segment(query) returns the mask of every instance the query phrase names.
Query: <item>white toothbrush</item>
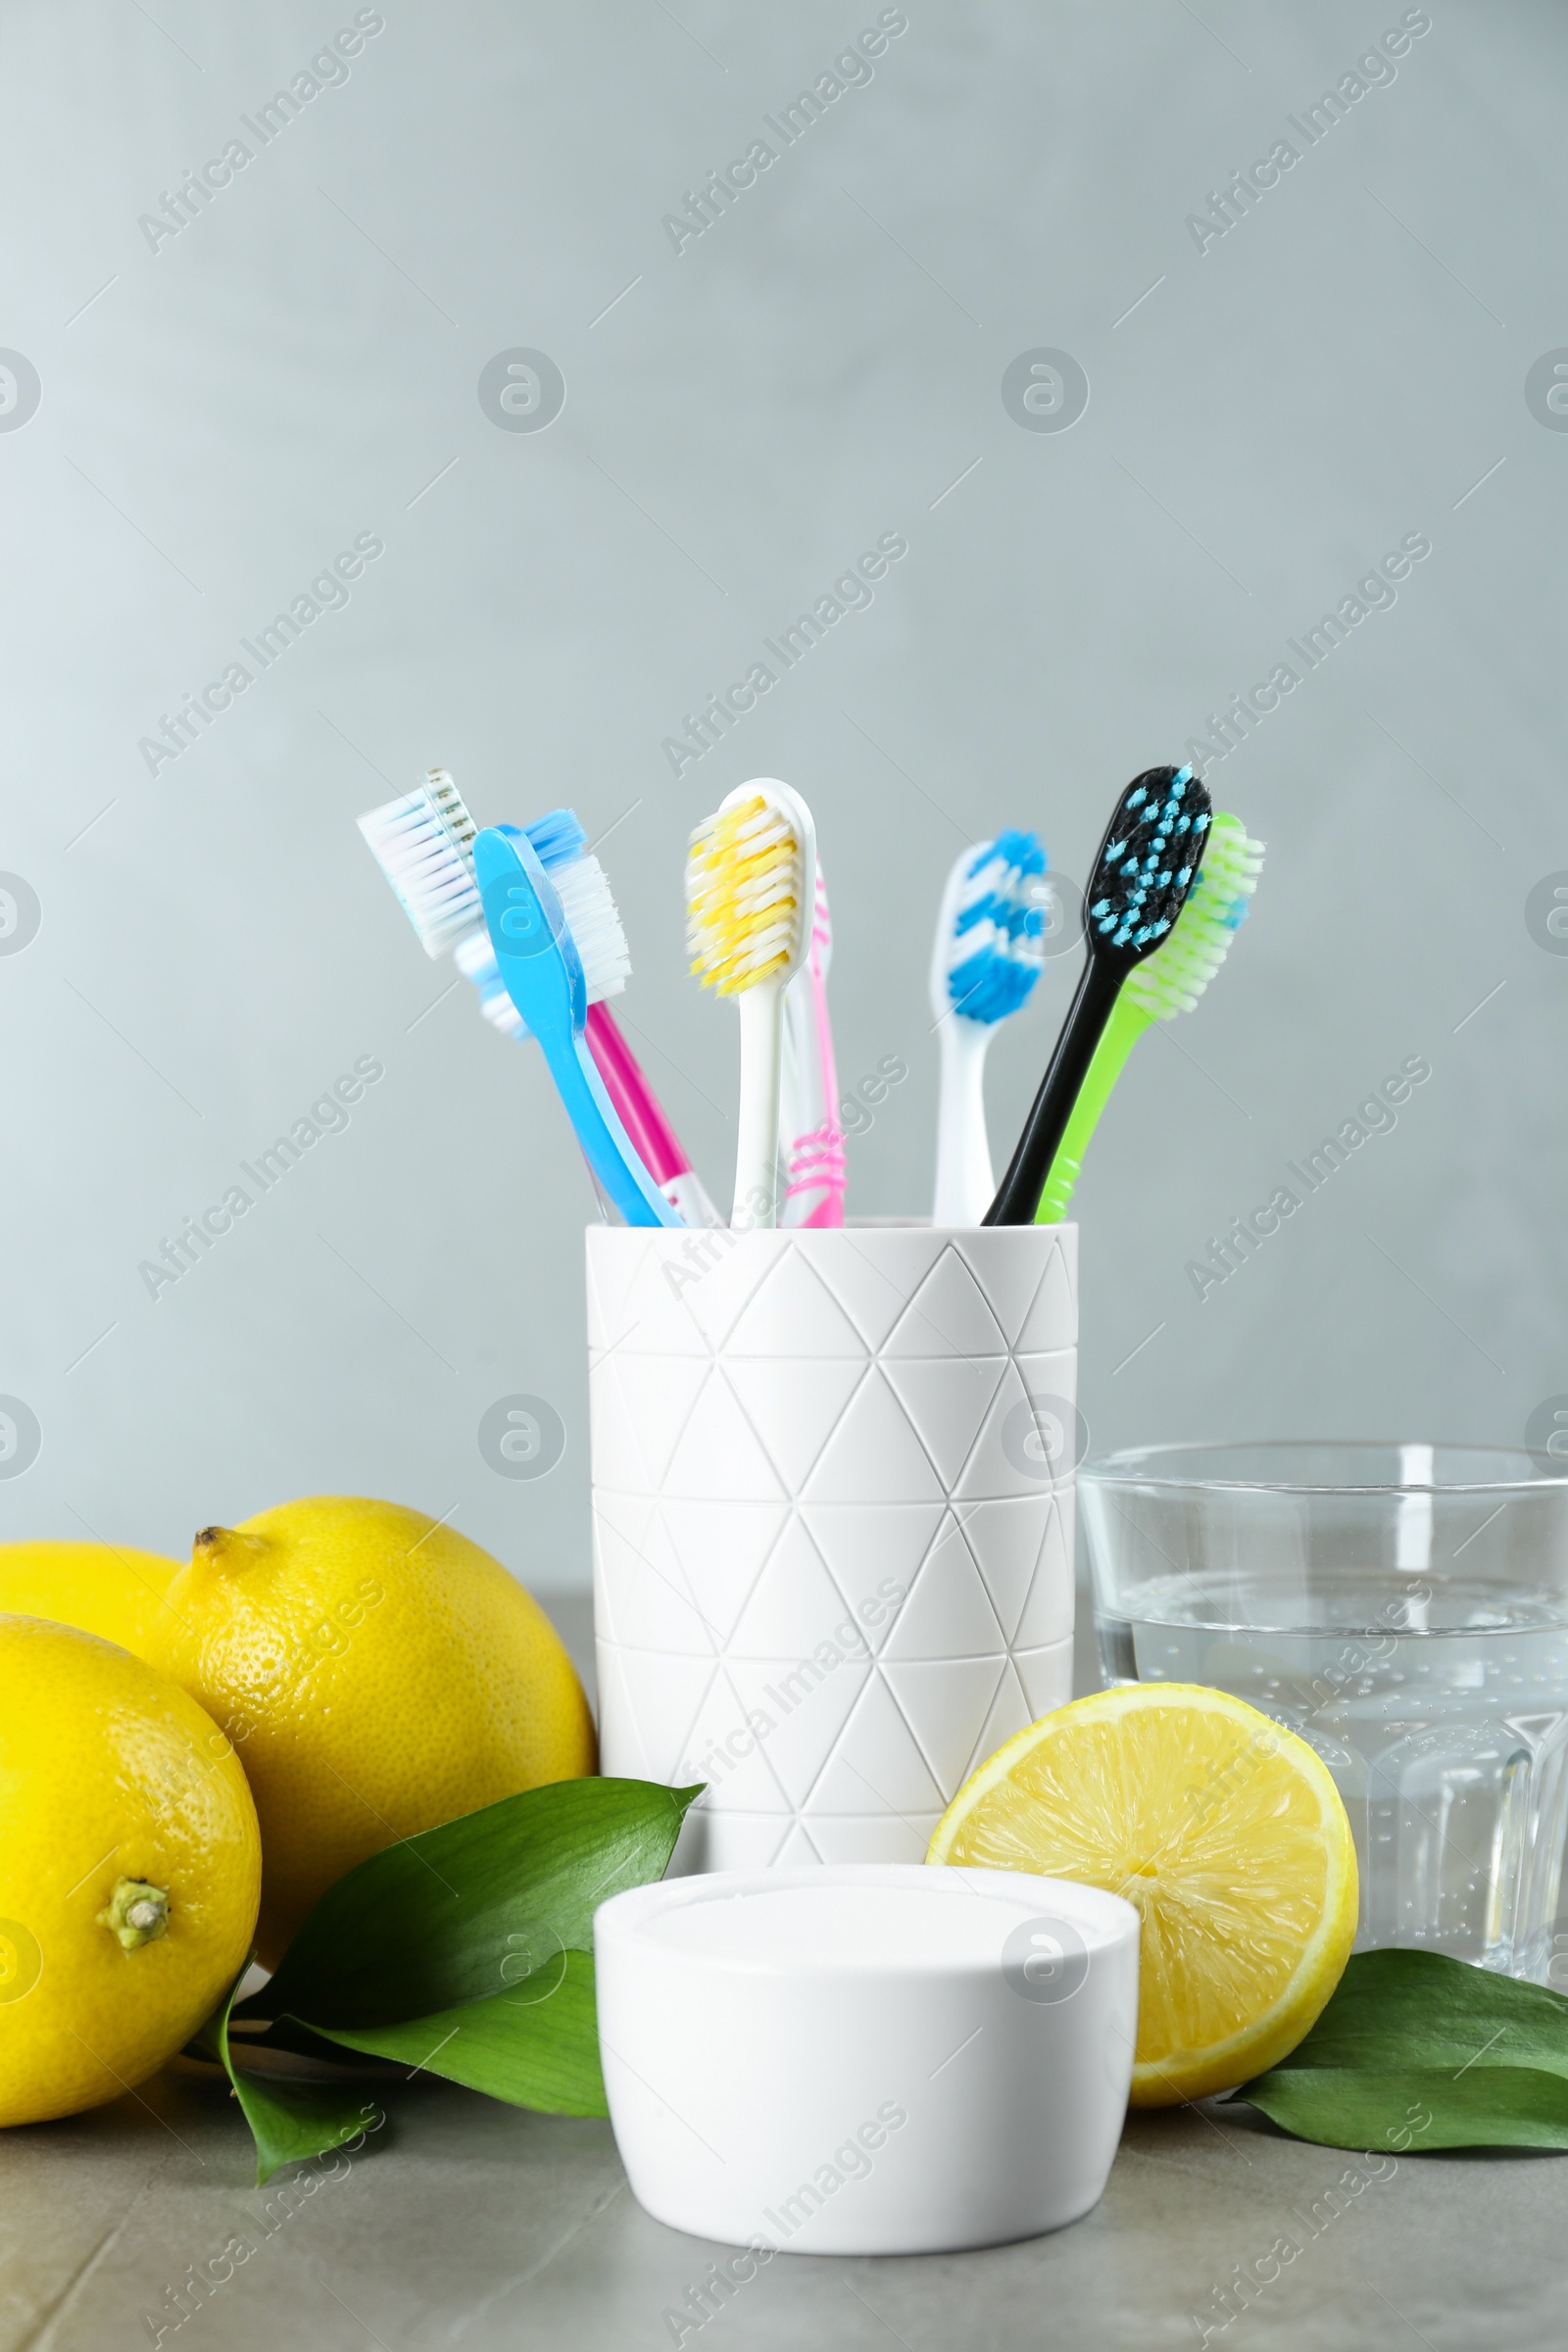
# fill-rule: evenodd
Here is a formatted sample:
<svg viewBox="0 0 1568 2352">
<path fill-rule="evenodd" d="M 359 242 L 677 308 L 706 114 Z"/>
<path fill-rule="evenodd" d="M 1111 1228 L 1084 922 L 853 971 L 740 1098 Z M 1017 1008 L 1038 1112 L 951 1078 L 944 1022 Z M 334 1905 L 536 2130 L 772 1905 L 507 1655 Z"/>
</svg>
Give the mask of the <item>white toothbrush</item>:
<svg viewBox="0 0 1568 2352">
<path fill-rule="evenodd" d="M 933 1224 L 939 1227 L 978 1226 L 996 1190 L 984 1108 L 983 1066 L 998 1022 L 1021 1008 L 1033 991 L 1042 963 L 1044 919 L 1039 894 L 1046 861 L 1043 849 L 1032 833 L 1011 830 L 963 852 L 951 869 L 939 915 L 930 973 L 930 1002 L 940 1043 L 941 1082 Z"/>
<path fill-rule="evenodd" d="M 736 789 L 692 836 L 685 873 L 692 968 L 705 984 L 740 1000 L 741 1076 L 733 1228 L 773 1227 L 777 1221 L 781 1029 L 784 993 L 808 952 L 814 908 L 815 833 L 808 809 L 792 789 L 773 779 L 757 779 Z"/>
</svg>

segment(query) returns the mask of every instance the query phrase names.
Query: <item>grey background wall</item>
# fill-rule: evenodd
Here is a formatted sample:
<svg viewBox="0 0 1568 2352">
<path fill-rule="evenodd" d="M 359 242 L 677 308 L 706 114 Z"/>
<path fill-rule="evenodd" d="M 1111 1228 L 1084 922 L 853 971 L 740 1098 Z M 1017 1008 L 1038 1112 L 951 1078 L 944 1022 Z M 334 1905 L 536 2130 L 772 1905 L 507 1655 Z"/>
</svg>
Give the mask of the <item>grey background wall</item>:
<svg viewBox="0 0 1568 2352">
<path fill-rule="evenodd" d="M 89 1532 L 183 1553 L 194 1528 L 310 1491 L 381 1492 L 447 1515 L 542 1589 L 588 1580 L 581 1165 L 534 1058 L 492 1036 L 449 969 L 426 963 L 358 838 L 353 817 L 444 761 L 484 819 L 572 803 L 602 844 L 633 947 L 632 1036 L 716 1191 L 733 1146 L 734 1020 L 684 974 L 679 867 L 688 827 L 749 773 L 791 778 L 815 808 L 840 930 L 832 993 L 846 1089 L 897 1054 L 910 1069 L 851 1145 L 852 1206 L 869 1214 L 928 1206 L 936 1069 L 924 979 L 939 884 L 963 839 L 1027 822 L 1080 874 L 1118 786 L 1200 737 L 1214 790 L 1270 847 L 1254 916 L 1200 1012 L 1144 1046 L 1103 1125 L 1083 1187 L 1083 1403 L 1095 1446 L 1201 1434 L 1521 1435 L 1565 1389 L 1562 1031 L 1568 964 L 1546 920 L 1568 853 L 1560 686 L 1568 436 L 1545 395 L 1568 326 L 1561 276 L 1568 24 L 1549 7 L 1308 5 L 924 6 L 792 146 L 765 124 L 884 16 L 877 6 L 381 6 L 351 62 L 263 143 L 249 122 L 357 18 L 352 5 L 32 4 L 9 10 L 1 153 L 9 240 L 0 376 L 5 694 L 0 994 L 5 1058 L 4 1235 L 0 1537 Z M 1408 1056 L 1432 1075 L 1239 1271 L 1200 1292 L 1188 1264 Z M 714 749 L 673 762 L 664 741 L 885 533 L 908 553 Z M 150 1287 L 140 1267 L 364 1057 L 384 1072 L 180 1280 Z M 1004 1158 L 1071 987 L 1064 959 L 991 1057 L 993 1135 Z M 486 1408 L 523 1391 L 559 1410 L 566 1449 L 546 1477 L 503 1479 L 479 1451 Z M 566 396 L 545 430 L 500 429 L 476 389 L 487 362 L 521 347 L 550 356 Z M 266 671 L 242 647 L 360 538 L 383 549 Z M 1068 430 L 1003 401 L 1004 371 L 1043 347 L 1077 361 L 1090 398 Z M 1431 549 L 1313 669 L 1290 646 L 1417 534 Z M 701 236 L 665 227 L 707 174 L 764 138 L 777 158 Z M 254 676 L 175 759 L 140 746 L 236 660 Z M 142 222 L 236 137 L 252 154 L 175 234 Z M 1221 235 L 1209 194 L 1285 139 L 1301 152 Z M 1300 679 L 1228 750 L 1209 718 L 1285 663 Z M 1290 121 L 1343 85 L 1343 118 L 1310 142 Z M 1357 69 L 1389 30 L 1394 63 Z"/>
</svg>

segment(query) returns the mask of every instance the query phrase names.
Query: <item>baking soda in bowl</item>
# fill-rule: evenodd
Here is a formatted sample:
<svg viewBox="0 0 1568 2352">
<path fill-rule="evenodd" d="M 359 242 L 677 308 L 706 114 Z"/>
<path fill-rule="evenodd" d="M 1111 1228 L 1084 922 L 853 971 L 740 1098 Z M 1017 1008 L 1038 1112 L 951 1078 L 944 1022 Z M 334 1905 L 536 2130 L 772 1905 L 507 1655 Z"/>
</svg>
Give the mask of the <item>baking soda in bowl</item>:
<svg viewBox="0 0 1568 2352">
<path fill-rule="evenodd" d="M 1138 2020 L 1139 1917 L 1131 1905 L 1100 1889 L 1010 1872 L 867 1864 L 699 1876 L 631 1890 L 601 1906 L 594 1925 L 602 2060 L 613 2130 L 635 2195 L 656 2218 L 701 2237 L 753 2249 L 753 2265 L 781 2253 L 916 2253 L 988 2245 L 1036 2234 L 1077 2219 L 1099 2200 L 1117 2144 L 1128 2097 Z"/>
</svg>

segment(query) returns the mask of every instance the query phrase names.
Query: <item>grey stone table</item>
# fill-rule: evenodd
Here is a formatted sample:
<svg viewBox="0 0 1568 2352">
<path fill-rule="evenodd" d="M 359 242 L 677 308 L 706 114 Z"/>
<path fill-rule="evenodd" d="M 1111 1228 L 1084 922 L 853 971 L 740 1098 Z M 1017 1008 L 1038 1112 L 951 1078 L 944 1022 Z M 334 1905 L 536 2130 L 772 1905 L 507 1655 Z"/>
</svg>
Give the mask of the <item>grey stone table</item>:
<svg viewBox="0 0 1568 2352">
<path fill-rule="evenodd" d="M 713 2352 L 804 2346 L 927 2352 L 952 2346 L 1154 2347 L 1214 2343 L 1322 2352 L 1427 2345 L 1437 2352 L 1527 2352 L 1568 2344 L 1568 2167 L 1558 2158 L 1525 2156 L 1355 2159 L 1279 2137 L 1248 2111 L 1202 2108 L 1130 2118 L 1104 2201 L 1086 2221 L 1053 2237 L 971 2255 L 883 2260 L 778 2256 L 699 2327 L 692 2291 L 726 2251 L 662 2228 L 632 2200 L 607 2124 L 531 2116 L 425 2079 L 385 2092 L 390 2122 L 355 2155 L 282 2174 L 258 2192 L 248 2132 L 221 2088 L 173 2073 L 91 2116 L 0 2133 L 0 2352 L 105 2352 L 152 2344 L 337 2352 L 425 2352 L 425 2347 L 631 2352 L 680 2341 Z M 1270 2278 L 1225 2327 L 1237 2270 Z M 579 1650 L 584 1612 L 559 1609 L 564 1632 Z"/>
</svg>

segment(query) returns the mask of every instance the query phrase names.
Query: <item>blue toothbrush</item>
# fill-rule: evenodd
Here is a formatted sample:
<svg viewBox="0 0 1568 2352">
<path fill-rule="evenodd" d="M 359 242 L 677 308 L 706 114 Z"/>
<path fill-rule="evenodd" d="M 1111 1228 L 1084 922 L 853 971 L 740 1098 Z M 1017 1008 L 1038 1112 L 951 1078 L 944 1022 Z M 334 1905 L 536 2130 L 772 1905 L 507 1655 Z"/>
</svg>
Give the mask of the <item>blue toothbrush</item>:
<svg viewBox="0 0 1568 2352">
<path fill-rule="evenodd" d="M 983 1091 L 983 1064 L 997 1026 L 1027 1004 L 1040 974 L 1044 950 L 1043 883 L 1047 856 L 1033 832 L 1009 829 L 961 853 L 951 870 L 940 910 L 930 974 L 930 1003 L 941 1054 L 937 1168 L 932 1224 L 938 1227 L 978 1226 L 996 1189 L 987 1132 Z"/>
<path fill-rule="evenodd" d="M 581 1147 L 601 1186 L 630 1226 L 681 1226 L 682 1220 L 648 1174 L 601 1080 L 586 1042 L 587 994 L 582 962 L 557 892 L 527 835 L 492 827 L 479 831 L 472 844 L 475 875 L 484 918 L 500 974 L 516 1011 L 539 1044 Z"/>
</svg>

